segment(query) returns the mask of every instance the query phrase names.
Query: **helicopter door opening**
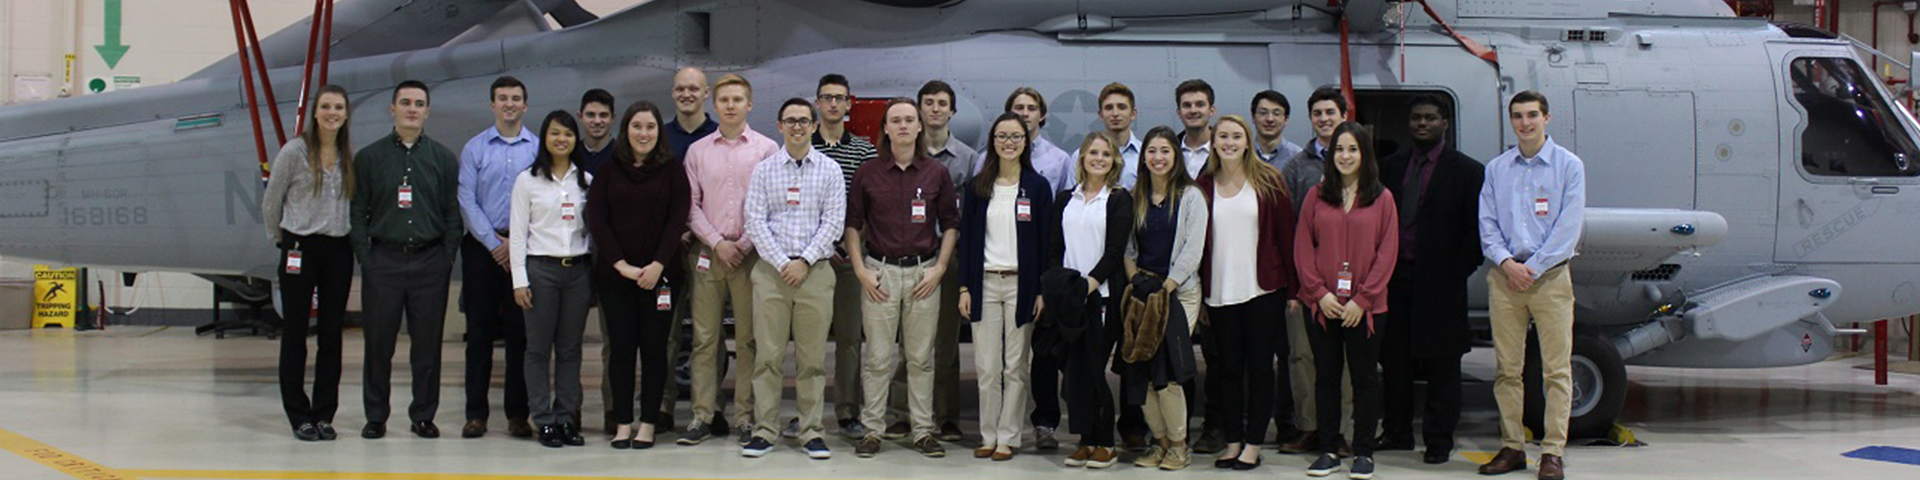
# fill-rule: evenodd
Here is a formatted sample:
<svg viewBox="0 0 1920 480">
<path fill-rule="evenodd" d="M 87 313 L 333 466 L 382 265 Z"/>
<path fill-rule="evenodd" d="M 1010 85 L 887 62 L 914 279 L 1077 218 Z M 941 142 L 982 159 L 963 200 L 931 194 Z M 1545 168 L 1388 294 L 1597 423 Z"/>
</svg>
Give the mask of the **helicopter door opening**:
<svg viewBox="0 0 1920 480">
<path fill-rule="evenodd" d="M 1790 55 L 1785 64 L 1787 100 L 1782 107 L 1783 124 L 1794 126 L 1783 132 L 1784 149 L 1775 261 L 1789 263 L 1920 263 L 1920 249 L 1909 248 L 1915 226 L 1920 224 L 1920 141 L 1916 142 L 1914 125 L 1907 113 L 1890 104 L 1885 90 L 1854 58 L 1838 56 Z"/>
</svg>

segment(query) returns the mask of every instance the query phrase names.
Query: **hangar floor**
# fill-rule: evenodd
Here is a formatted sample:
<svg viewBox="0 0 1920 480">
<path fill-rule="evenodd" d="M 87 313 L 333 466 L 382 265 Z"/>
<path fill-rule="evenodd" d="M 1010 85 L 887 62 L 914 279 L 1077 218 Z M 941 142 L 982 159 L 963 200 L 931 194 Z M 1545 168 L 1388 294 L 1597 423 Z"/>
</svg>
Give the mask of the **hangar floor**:
<svg viewBox="0 0 1920 480">
<path fill-rule="evenodd" d="M 790 443 L 764 459 L 743 459 L 729 443 L 715 440 L 694 448 L 671 445 L 671 434 L 661 435 L 661 446 L 643 451 L 612 451 L 598 434 L 598 344 L 589 344 L 586 401 L 589 447 L 551 450 L 506 435 L 499 421 L 486 439 L 459 440 L 461 350 L 457 344 L 446 344 L 443 389 L 438 424 L 446 436 L 436 440 L 415 439 L 401 422 L 408 389 L 396 384 L 397 413 L 386 440 L 360 440 L 360 332 L 348 331 L 338 442 L 303 443 L 291 436 L 279 406 L 275 376 L 276 342 L 260 338 L 200 339 L 184 328 L 118 327 L 102 332 L 0 332 L 0 444 L 0 478 L 15 480 L 98 479 L 401 479 L 494 480 L 646 478 L 651 479 L 750 478 L 754 479 L 983 478 L 983 474 L 1005 480 L 1107 475 L 1163 475 L 1169 478 L 1268 476 L 1300 478 L 1311 458 L 1267 452 L 1265 466 L 1253 473 L 1212 470 L 1197 455 L 1195 467 L 1175 475 L 1117 466 L 1112 472 L 1064 471 L 1058 465 L 1067 453 L 1027 454 L 999 465 L 971 458 L 965 446 L 950 445 L 947 459 L 924 459 L 897 443 L 888 444 L 877 459 L 855 459 L 850 442 L 834 437 L 832 461 L 809 461 Z M 1855 357 L 1795 368 L 1724 371 L 1636 368 L 1624 421 L 1649 445 L 1633 448 L 1582 446 L 1569 448 L 1567 464 L 1572 478 L 1917 478 L 1920 465 L 1846 457 L 1842 454 L 1873 445 L 1920 449 L 1920 378 L 1895 374 L 1891 386 L 1871 386 L 1871 372 L 1851 368 L 1866 359 Z M 1421 465 L 1415 452 L 1382 452 L 1378 478 L 1478 478 L 1471 463 L 1498 449 L 1496 416 L 1487 383 L 1469 384 L 1459 452 L 1446 466 Z M 1492 352 L 1482 349 L 1467 357 L 1469 377 L 1489 375 Z M 969 400 L 962 409 L 968 432 L 975 409 Z M 963 351 L 963 377 L 970 379 L 970 352 Z M 963 380 L 962 399 L 974 399 L 970 380 Z M 406 382 L 403 352 L 395 383 Z M 1532 478 L 1529 470 L 1506 478 Z"/>
</svg>

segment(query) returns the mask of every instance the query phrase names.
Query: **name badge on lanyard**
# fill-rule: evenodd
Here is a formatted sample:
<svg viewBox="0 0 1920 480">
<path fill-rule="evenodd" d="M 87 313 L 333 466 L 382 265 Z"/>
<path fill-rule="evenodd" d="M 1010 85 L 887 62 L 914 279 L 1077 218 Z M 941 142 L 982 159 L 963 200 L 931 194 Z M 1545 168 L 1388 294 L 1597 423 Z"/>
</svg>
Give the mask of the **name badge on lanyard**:
<svg viewBox="0 0 1920 480">
<path fill-rule="evenodd" d="M 285 262 L 285 271 L 287 274 L 296 275 L 300 274 L 302 269 L 302 253 L 298 248 L 297 242 L 295 248 L 287 251 Z"/>
<path fill-rule="evenodd" d="M 672 310 L 672 302 L 671 289 L 663 280 L 661 284 L 657 289 L 656 308 L 659 311 L 668 311 Z"/>
<path fill-rule="evenodd" d="M 712 262 L 708 253 L 700 253 L 696 262 L 696 269 L 701 272 L 706 272 L 710 270 Z"/>
<path fill-rule="evenodd" d="M 791 186 L 786 191 L 785 199 L 786 205 L 791 207 L 800 205 L 801 201 L 801 189 L 797 186 Z"/>
<path fill-rule="evenodd" d="M 916 197 L 911 201 L 910 216 L 910 221 L 917 224 L 922 223 L 926 223 L 926 210 L 927 204 L 922 197 L 920 188 L 916 188 Z"/>
<path fill-rule="evenodd" d="M 1030 199 L 1025 194 L 1024 189 L 1022 189 L 1019 196 L 1016 201 L 1016 221 L 1025 222 L 1031 221 L 1032 217 L 1031 207 L 1032 208 Z"/>
<path fill-rule="evenodd" d="M 562 201 L 560 205 L 560 210 L 561 220 L 566 221 L 572 221 L 576 219 L 578 212 L 576 203 L 569 200 L 567 195 L 563 194 Z"/>
<path fill-rule="evenodd" d="M 398 208 L 405 209 L 411 209 L 413 205 L 414 190 L 409 181 L 403 177 L 403 183 L 398 187 L 397 202 Z"/>
<path fill-rule="evenodd" d="M 1544 196 L 1540 196 L 1535 199 L 1533 203 L 1533 212 L 1536 217 L 1544 218 L 1548 216 L 1550 211 L 1550 202 L 1548 198 Z"/>
</svg>

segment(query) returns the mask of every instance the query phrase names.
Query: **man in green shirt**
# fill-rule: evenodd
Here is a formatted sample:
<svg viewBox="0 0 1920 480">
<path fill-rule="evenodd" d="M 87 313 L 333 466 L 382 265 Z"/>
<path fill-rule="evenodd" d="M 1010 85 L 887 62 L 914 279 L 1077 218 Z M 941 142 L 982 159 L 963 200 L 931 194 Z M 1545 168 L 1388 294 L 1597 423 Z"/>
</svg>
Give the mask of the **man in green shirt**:
<svg viewBox="0 0 1920 480">
<path fill-rule="evenodd" d="M 389 410 L 391 364 L 404 311 L 409 338 L 413 396 L 409 408 L 410 430 L 421 438 L 437 438 L 440 432 L 433 423 L 440 387 L 440 347 L 453 254 L 464 231 L 456 196 L 458 161 L 454 152 L 424 135 L 423 124 L 430 114 L 428 86 L 418 81 L 408 80 L 395 87 L 390 108 L 395 124 L 392 133 L 360 150 L 354 157 L 355 181 L 349 214 L 350 240 L 361 265 L 365 339 L 364 404 L 368 422 L 360 434 L 367 439 L 383 438 Z"/>
</svg>

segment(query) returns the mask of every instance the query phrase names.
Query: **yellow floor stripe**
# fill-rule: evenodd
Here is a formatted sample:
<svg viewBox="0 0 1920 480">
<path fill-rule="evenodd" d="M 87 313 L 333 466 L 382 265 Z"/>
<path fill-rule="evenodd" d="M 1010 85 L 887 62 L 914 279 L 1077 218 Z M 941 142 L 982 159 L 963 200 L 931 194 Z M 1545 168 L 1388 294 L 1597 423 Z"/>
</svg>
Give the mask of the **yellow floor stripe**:
<svg viewBox="0 0 1920 480">
<path fill-rule="evenodd" d="M 0 448 L 34 461 L 55 470 L 81 480 L 135 480 L 139 478 L 126 473 L 108 468 L 4 429 L 0 429 Z"/>
<path fill-rule="evenodd" d="M 1494 457 L 1497 452 L 1462 451 L 1457 454 L 1475 464 L 1484 464 L 1490 461 Z"/>
<path fill-rule="evenodd" d="M 248 470 L 120 470 L 126 474 L 145 479 L 211 479 L 234 480 L 682 480 L 678 479 L 650 479 L 630 477 L 497 474 L 420 473 L 346 472 Z"/>
</svg>

